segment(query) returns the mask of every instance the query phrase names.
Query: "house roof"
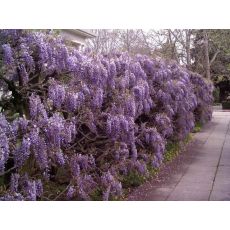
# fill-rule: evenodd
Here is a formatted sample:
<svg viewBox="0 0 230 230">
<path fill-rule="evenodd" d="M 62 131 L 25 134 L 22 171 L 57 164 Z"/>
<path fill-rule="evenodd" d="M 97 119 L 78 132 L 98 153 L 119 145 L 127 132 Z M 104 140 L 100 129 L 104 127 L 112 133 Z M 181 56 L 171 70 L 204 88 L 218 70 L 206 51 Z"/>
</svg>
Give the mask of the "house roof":
<svg viewBox="0 0 230 230">
<path fill-rule="evenodd" d="M 97 37 L 89 30 L 73 29 L 66 29 L 62 30 L 73 34 L 74 35 L 80 36 L 86 38 L 92 38 Z"/>
</svg>

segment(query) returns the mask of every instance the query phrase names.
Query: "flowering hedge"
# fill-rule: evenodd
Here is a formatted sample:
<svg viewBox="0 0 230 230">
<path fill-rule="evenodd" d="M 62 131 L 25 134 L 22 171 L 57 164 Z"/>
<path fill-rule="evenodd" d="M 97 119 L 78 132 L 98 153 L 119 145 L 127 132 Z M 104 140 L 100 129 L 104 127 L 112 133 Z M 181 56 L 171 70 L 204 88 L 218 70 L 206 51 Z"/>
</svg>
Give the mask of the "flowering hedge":
<svg viewBox="0 0 230 230">
<path fill-rule="evenodd" d="M 212 84 L 197 74 L 191 72 L 174 63 L 139 55 L 132 57 L 125 53 L 120 54 L 96 55 L 89 52 L 80 52 L 73 48 L 66 45 L 59 36 L 46 33 L 16 30 L 0 30 L 1 54 L 0 84 L 2 92 L 1 98 L 0 131 L 0 173 L 5 189 L 0 196 L 2 200 L 34 200 L 49 199 L 51 192 L 50 186 L 62 188 L 62 193 L 52 199 L 77 199 L 90 200 L 95 193 L 107 200 L 122 194 L 122 179 L 132 171 L 144 175 L 148 174 L 148 168 L 158 168 L 164 158 L 165 147 L 168 141 L 181 141 L 193 130 L 195 122 L 205 122 L 211 119 L 212 91 Z"/>
</svg>

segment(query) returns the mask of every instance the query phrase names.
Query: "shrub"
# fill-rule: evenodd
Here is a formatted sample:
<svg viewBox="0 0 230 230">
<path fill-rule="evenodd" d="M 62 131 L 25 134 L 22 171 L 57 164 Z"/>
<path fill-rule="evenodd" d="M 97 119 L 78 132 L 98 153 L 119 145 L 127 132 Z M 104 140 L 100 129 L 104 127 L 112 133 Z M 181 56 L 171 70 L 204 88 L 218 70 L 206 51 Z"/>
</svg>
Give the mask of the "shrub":
<svg viewBox="0 0 230 230">
<path fill-rule="evenodd" d="M 0 82 L 2 91 L 1 100 L 2 112 L 0 116 L 0 177 L 4 179 L 6 190 L 1 195 L 2 200 L 44 200 L 51 196 L 55 199 L 72 199 L 83 200 L 98 199 L 98 195 L 105 200 L 115 197 L 119 197 L 122 193 L 122 176 L 132 176 L 138 173 L 142 179 L 148 173 L 149 164 L 155 171 L 163 161 L 167 142 L 183 140 L 193 129 L 196 121 L 205 122 L 211 118 L 212 84 L 206 81 L 202 77 L 183 68 L 175 63 L 139 55 L 132 57 L 125 53 L 116 53 L 104 55 L 78 51 L 74 48 L 66 46 L 61 37 L 48 33 L 34 32 L 19 30 L 1 30 L 0 34 L 2 62 L 0 73 Z"/>
<path fill-rule="evenodd" d="M 225 109 L 230 109 L 230 100 L 228 101 L 223 101 L 222 104 L 222 108 Z"/>
</svg>

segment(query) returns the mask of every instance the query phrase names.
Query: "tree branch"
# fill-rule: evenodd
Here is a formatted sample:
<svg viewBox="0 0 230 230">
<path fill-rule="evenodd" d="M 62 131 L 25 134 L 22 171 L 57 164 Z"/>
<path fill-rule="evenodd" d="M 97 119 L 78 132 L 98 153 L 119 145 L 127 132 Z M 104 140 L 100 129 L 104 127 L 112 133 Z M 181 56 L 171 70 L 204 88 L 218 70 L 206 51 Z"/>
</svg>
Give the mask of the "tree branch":
<svg viewBox="0 0 230 230">
<path fill-rule="evenodd" d="M 170 29 L 171 30 L 169 30 L 171 34 L 172 34 L 176 41 L 180 43 L 183 47 L 185 50 L 186 48 L 186 46 L 184 42 L 182 42 L 174 32 L 174 31 Z"/>
<path fill-rule="evenodd" d="M 220 52 L 220 50 L 217 50 L 213 56 L 210 62 L 210 67 L 211 65 L 215 60 L 217 56 Z"/>
<path fill-rule="evenodd" d="M 13 170 L 16 169 L 16 166 L 13 167 L 2 173 L 0 173 L 0 176 L 3 176 L 9 173 Z"/>
</svg>

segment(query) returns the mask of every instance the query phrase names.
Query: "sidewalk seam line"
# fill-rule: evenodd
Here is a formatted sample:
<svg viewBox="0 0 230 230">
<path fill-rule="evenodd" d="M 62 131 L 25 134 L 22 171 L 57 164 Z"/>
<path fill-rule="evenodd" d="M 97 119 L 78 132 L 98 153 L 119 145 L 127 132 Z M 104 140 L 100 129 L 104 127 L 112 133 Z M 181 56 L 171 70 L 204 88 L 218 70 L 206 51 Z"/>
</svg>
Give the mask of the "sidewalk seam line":
<svg viewBox="0 0 230 230">
<path fill-rule="evenodd" d="M 180 178 L 179 180 L 175 185 L 172 190 L 166 197 L 165 201 L 168 201 L 168 199 L 170 196 L 175 190 L 177 186 L 181 181 L 184 176 L 187 172 L 189 167 L 192 163 L 191 161 L 187 169 L 184 173 Z M 203 146 L 207 141 L 212 134 L 216 128 L 216 126 L 214 126 L 207 137 L 204 142 L 201 143 L 201 146 Z M 196 138 L 194 135 L 194 140 L 196 140 Z M 193 145 L 195 143 L 194 141 Z"/>
<path fill-rule="evenodd" d="M 230 121 L 228 121 L 228 127 L 226 131 L 225 136 L 222 147 L 221 146 L 221 151 L 218 162 L 216 170 L 214 177 L 213 184 L 212 182 L 212 186 L 208 199 L 209 202 L 210 200 L 213 189 L 216 178 L 217 173 L 219 168 L 220 162 L 222 156 L 223 150 L 226 140 L 227 134 L 229 130 L 230 126 Z"/>
</svg>

